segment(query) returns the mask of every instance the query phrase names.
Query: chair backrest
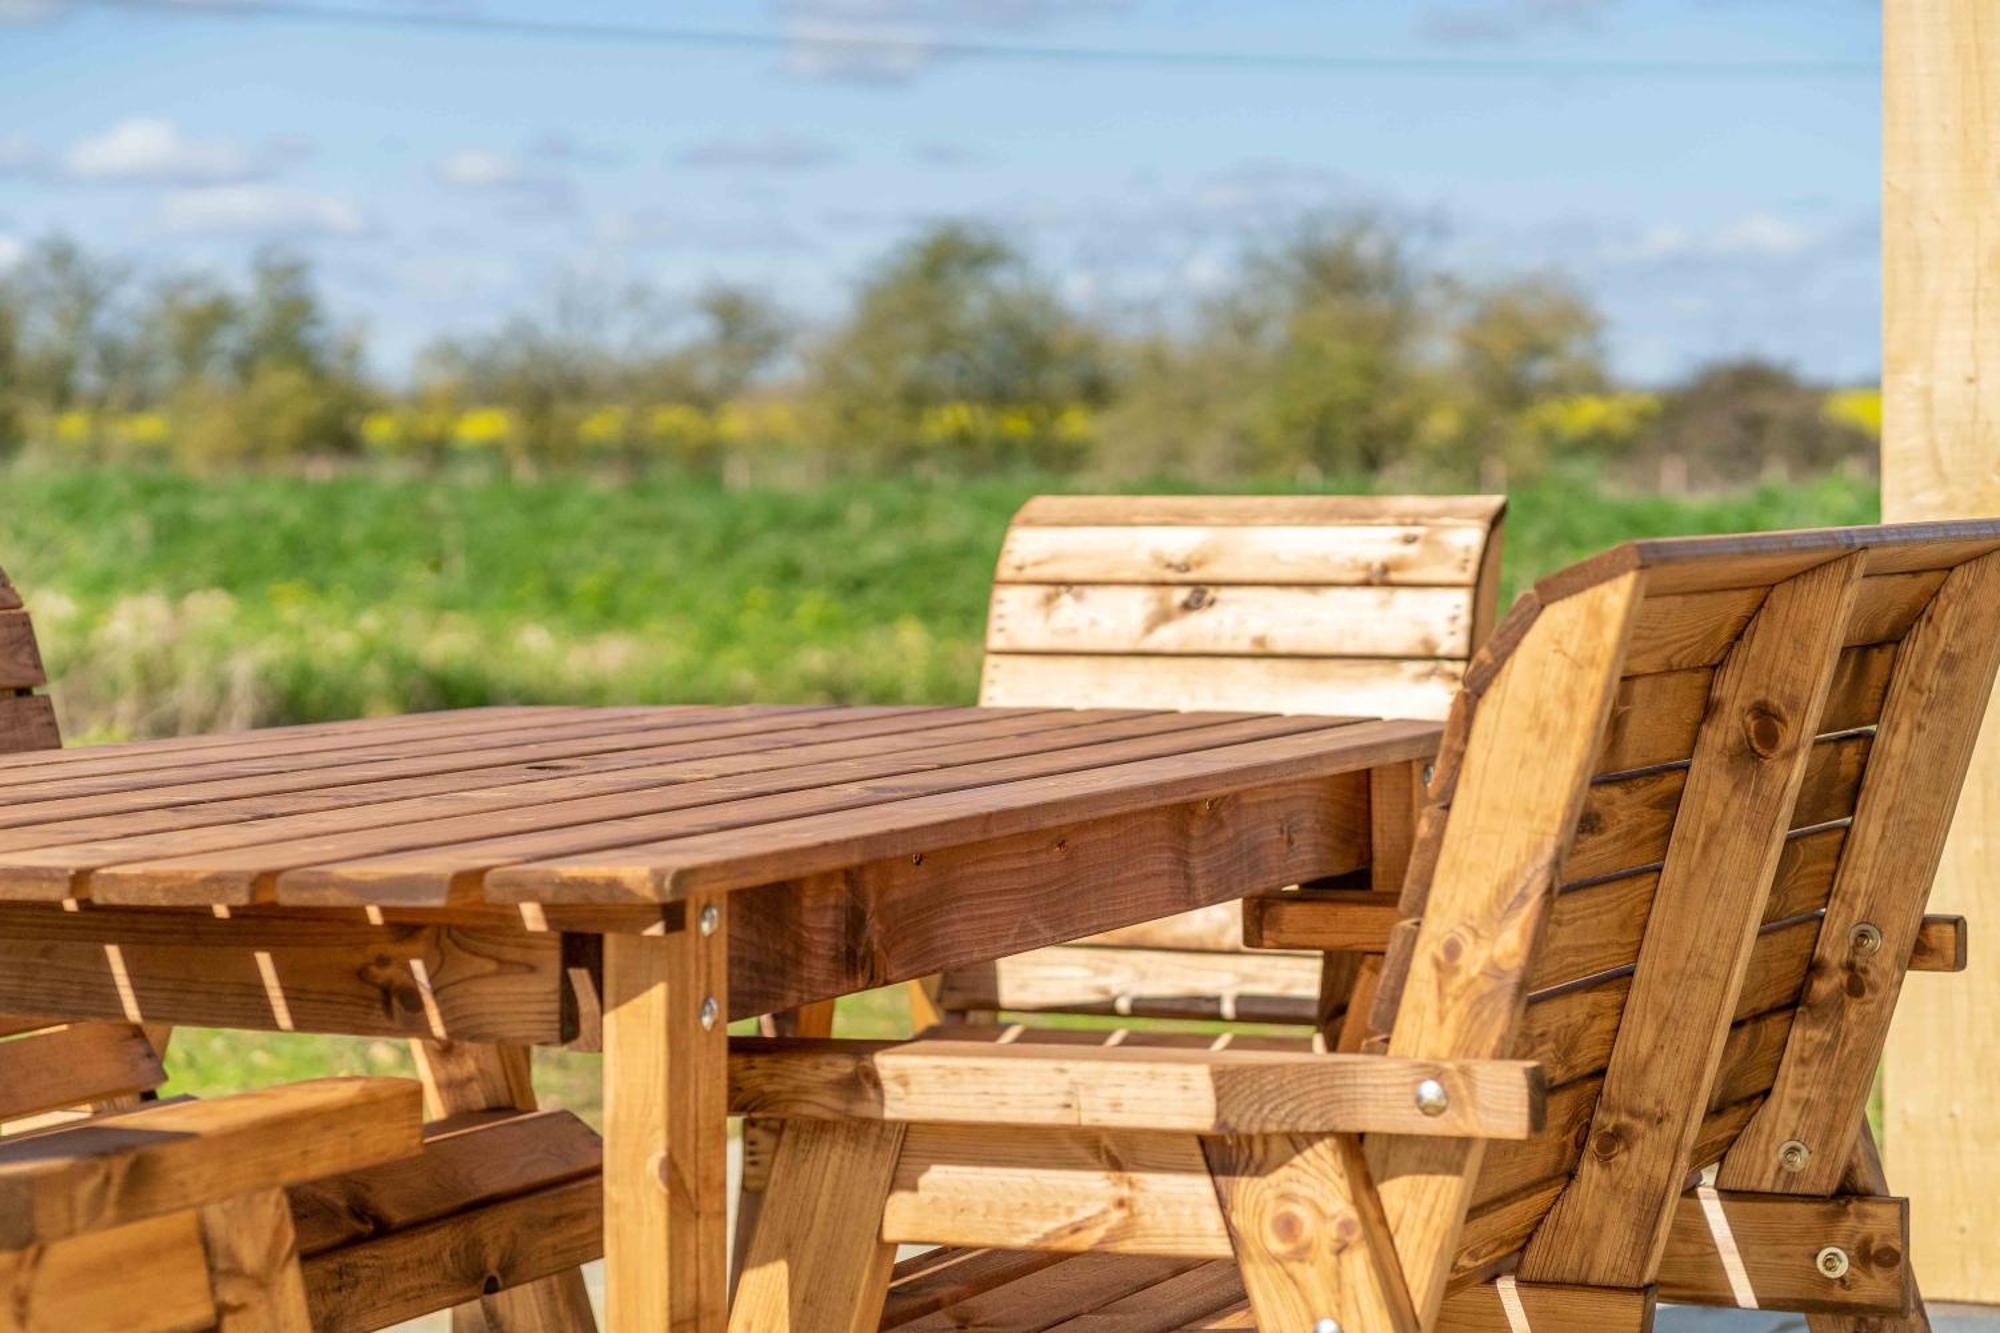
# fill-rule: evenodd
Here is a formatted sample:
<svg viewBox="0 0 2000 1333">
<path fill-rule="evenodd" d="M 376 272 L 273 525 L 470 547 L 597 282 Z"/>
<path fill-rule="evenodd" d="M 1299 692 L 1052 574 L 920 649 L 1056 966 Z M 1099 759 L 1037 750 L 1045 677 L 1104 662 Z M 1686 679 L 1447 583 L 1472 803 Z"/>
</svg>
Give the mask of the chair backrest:
<svg viewBox="0 0 2000 1333">
<path fill-rule="evenodd" d="M 33 628 L 20 596 L 4 571 L 0 568 L 0 754 L 59 748 L 61 743 L 51 702 L 37 690 L 47 682 Z"/>
<path fill-rule="evenodd" d="M 980 703 L 994 706 L 1111 707 L 1443 718 L 1470 659 L 1495 622 L 1505 497 L 1239 496 L 1093 497 L 1043 496 L 1024 504 L 1006 534 L 992 591 Z M 1320 1020 L 1321 954 L 1243 953 L 1242 910 L 1233 902 L 1067 946 L 945 975 L 939 1003 L 948 1013 L 1005 1009 L 1311 1024 Z"/>
<path fill-rule="evenodd" d="M 0 1130 L 73 1106 L 115 1107 L 155 1088 L 166 1079 L 154 1040 L 136 1026 L 115 1023 L 53 1024 L 43 1019 L 0 1015 Z M 50 698 L 38 691 L 47 681 L 32 624 L 15 586 L 0 569 L 0 757 L 59 749 L 61 741 Z"/>
<path fill-rule="evenodd" d="M 1024 504 L 1007 532 L 992 592 L 980 702 L 1000 706 L 1121 707 L 1443 718 L 1474 650 L 1492 626 L 1498 583 L 1503 497 L 1235 496 L 1104 497 L 1043 496 Z"/>
<path fill-rule="evenodd" d="M 1464 1231 L 1433 1239 L 1448 1269 L 1416 1259 L 1407 1275 L 1420 1308 L 1443 1288 L 1517 1261 L 1522 1280 L 1633 1288 L 1653 1283 L 1690 1173 L 1718 1163 L 1721 1189 L 1824 1196 L 1840 1186 L 2000 656 L 2000 520 L 1632 543 L 1549 578 L 1521 599 L 1467 674 L 1428 793 L 1375 1016 L 1379 1044 L 1398 1056 L 1526 1057 L 1543 1063 L 1552 1089 L 1546 1131 L 1521 1143 L 1385 1140 L 1368 1146 L 1391 1220 L 1421 1215 Z"/>
</svg>

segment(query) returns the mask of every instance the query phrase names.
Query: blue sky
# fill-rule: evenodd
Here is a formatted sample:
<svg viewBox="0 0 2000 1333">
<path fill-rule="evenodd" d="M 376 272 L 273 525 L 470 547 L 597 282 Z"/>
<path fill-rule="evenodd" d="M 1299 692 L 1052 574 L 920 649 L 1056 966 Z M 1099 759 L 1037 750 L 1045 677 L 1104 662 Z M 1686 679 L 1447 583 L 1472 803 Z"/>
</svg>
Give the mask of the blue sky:
<svg viewBox="0 0 2000 1333">
<path fill-rule="evenodd" d="M 367 327 L 380 369 L 395 374 L 424 340 L 546 306 L 565 281 L 607 288 L 636 279 L 679 294 L 720 278 L 766 285 L 806 322 L 826 319 L 871 259 L 928 218 L 984 218 L 1011 229 L 1081 305 L 1129 321 L 1171 315 L 1222 280 L 1244 238 L 1274 234 L 1310 210 L 1367 207 L 1407 222 L 1435 261 L 1478 278 L 1540 269 L 1568 275 L 1603 306 L 1616 367 L 1651 382 L 1715 357 L 1757 351 L 1832 381 L 1872 379 L 1878 366 L 1879 6 L 1853 0 L 758 0 L 554 5 L 523 0 L 325 0 L 325 7 L 421 14 L 454 25 L 430 30 L 302 20 L 248 0 L 220 5 L 0 0 L 0 266 L 32 239 L 58 230 L 151 268 L 237 268 L 258 245 L 277 241 L 312 257 L 342 317 Z M 952 43 L 1332 56 L 1402 63 L 1282 68 L 967 58 Z M 470 30 L 459 19 L 708 28 L 771 36 L 773 45 L 734 49 Z M 885 43 L 865 49 L 826 41 L 858 34 Z"/>
</svg>

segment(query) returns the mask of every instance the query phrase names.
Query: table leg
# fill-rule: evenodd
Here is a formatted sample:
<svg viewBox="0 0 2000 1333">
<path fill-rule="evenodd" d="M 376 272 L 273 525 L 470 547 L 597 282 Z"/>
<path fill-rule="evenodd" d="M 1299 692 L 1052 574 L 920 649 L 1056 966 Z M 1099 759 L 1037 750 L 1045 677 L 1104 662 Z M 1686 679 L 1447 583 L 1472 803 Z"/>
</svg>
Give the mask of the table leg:
<svg viewBox="0 0 2000 1333">
<path fill-rule="evenodd" d="M 608 1322 L 612 1333 L 723 1333 L 727 1314 L 727 968 L 726 907 L 717 897 L 688 900 L 677 927 L 658 935 L 609 934 L 604 940 L 605 1224 Z"/>
<path fill-rule="evenodd" d="M 536 1110 L 537 1102 L 531 1080 L 531 1050 L 525 1046 L 437 1040 L 411 1042 L 424 1093 L 427 1120 L 468 1112 L 498 1109 Z M 452 1310 L 452 1333 L 583 1333 L 596 1327 L 581 1269 L 573 1269 L 464 1303 Z"/>
</svg>

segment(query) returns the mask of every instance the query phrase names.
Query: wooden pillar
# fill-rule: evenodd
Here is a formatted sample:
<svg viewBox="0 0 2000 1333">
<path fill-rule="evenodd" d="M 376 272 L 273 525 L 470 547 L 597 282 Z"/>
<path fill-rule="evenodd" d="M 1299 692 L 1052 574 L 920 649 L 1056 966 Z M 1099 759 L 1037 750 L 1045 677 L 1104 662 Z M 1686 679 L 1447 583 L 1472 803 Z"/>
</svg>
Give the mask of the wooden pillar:
<svg viewBox="0 0 2000 1333">
<path fill-rule="evenodd" d="M 1883 501 L 1889 521 L 2000 514 L 2000 13 L 1990 0 L 1885 0 L 1883 87 Z M 1904 989 L 1885 1065 L 1884 1145 L 1888 1180 L 1912 1201 L 1911 1255 L 1927 1294 L 1935 1299 L 2000 1303 L 2000 1254 L 1991 1241 L 2000 1227 L 2000 1044 L 1992 1020 L 2000 1008 L 2000 948 L 1974 946 L 1968 973 L 1912 977 Z M 1989 711 L 1932 897 L 1935 910 L 1963 913 L 1976 922 L 2000 923 L 2000 728 Z"/>
</svg>

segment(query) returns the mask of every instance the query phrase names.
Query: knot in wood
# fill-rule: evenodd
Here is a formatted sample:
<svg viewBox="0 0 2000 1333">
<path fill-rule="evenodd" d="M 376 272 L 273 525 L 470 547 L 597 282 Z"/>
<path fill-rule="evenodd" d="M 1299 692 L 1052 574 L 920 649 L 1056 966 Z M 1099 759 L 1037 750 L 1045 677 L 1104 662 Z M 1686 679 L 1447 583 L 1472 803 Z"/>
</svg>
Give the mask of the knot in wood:
<svg viewBox="0 0 2000 1333">
<path fill-rule="evenodd" d="M 1192 612 L 1201 610 L 1210 605 L 1214 599 L 1210 589 L 1198 587 L 1189 590 L 1182 600 L 1181 607 L 1184 611 Z"/>
<path fill-rule="evenodd" d="M 1751 752 L 1761 759 L 1770 759 L 1785 749 L 1792 727 L 1779 707 L 1767 700 L 1758 700 L 1749 706 L 1744 715 L 1743 730 L 1746 743 Z"/>
<path fill-rule="evenodd" d="M 1590 1143 L 1590 1149 L 1594 1157 L 1601 1161 L 1610 1161 L 1619 1155 L 1625 1146 L 1621 1132 L 1614 1128 L 1605 1128 L 1593 1134 Z"/>
</svg>

